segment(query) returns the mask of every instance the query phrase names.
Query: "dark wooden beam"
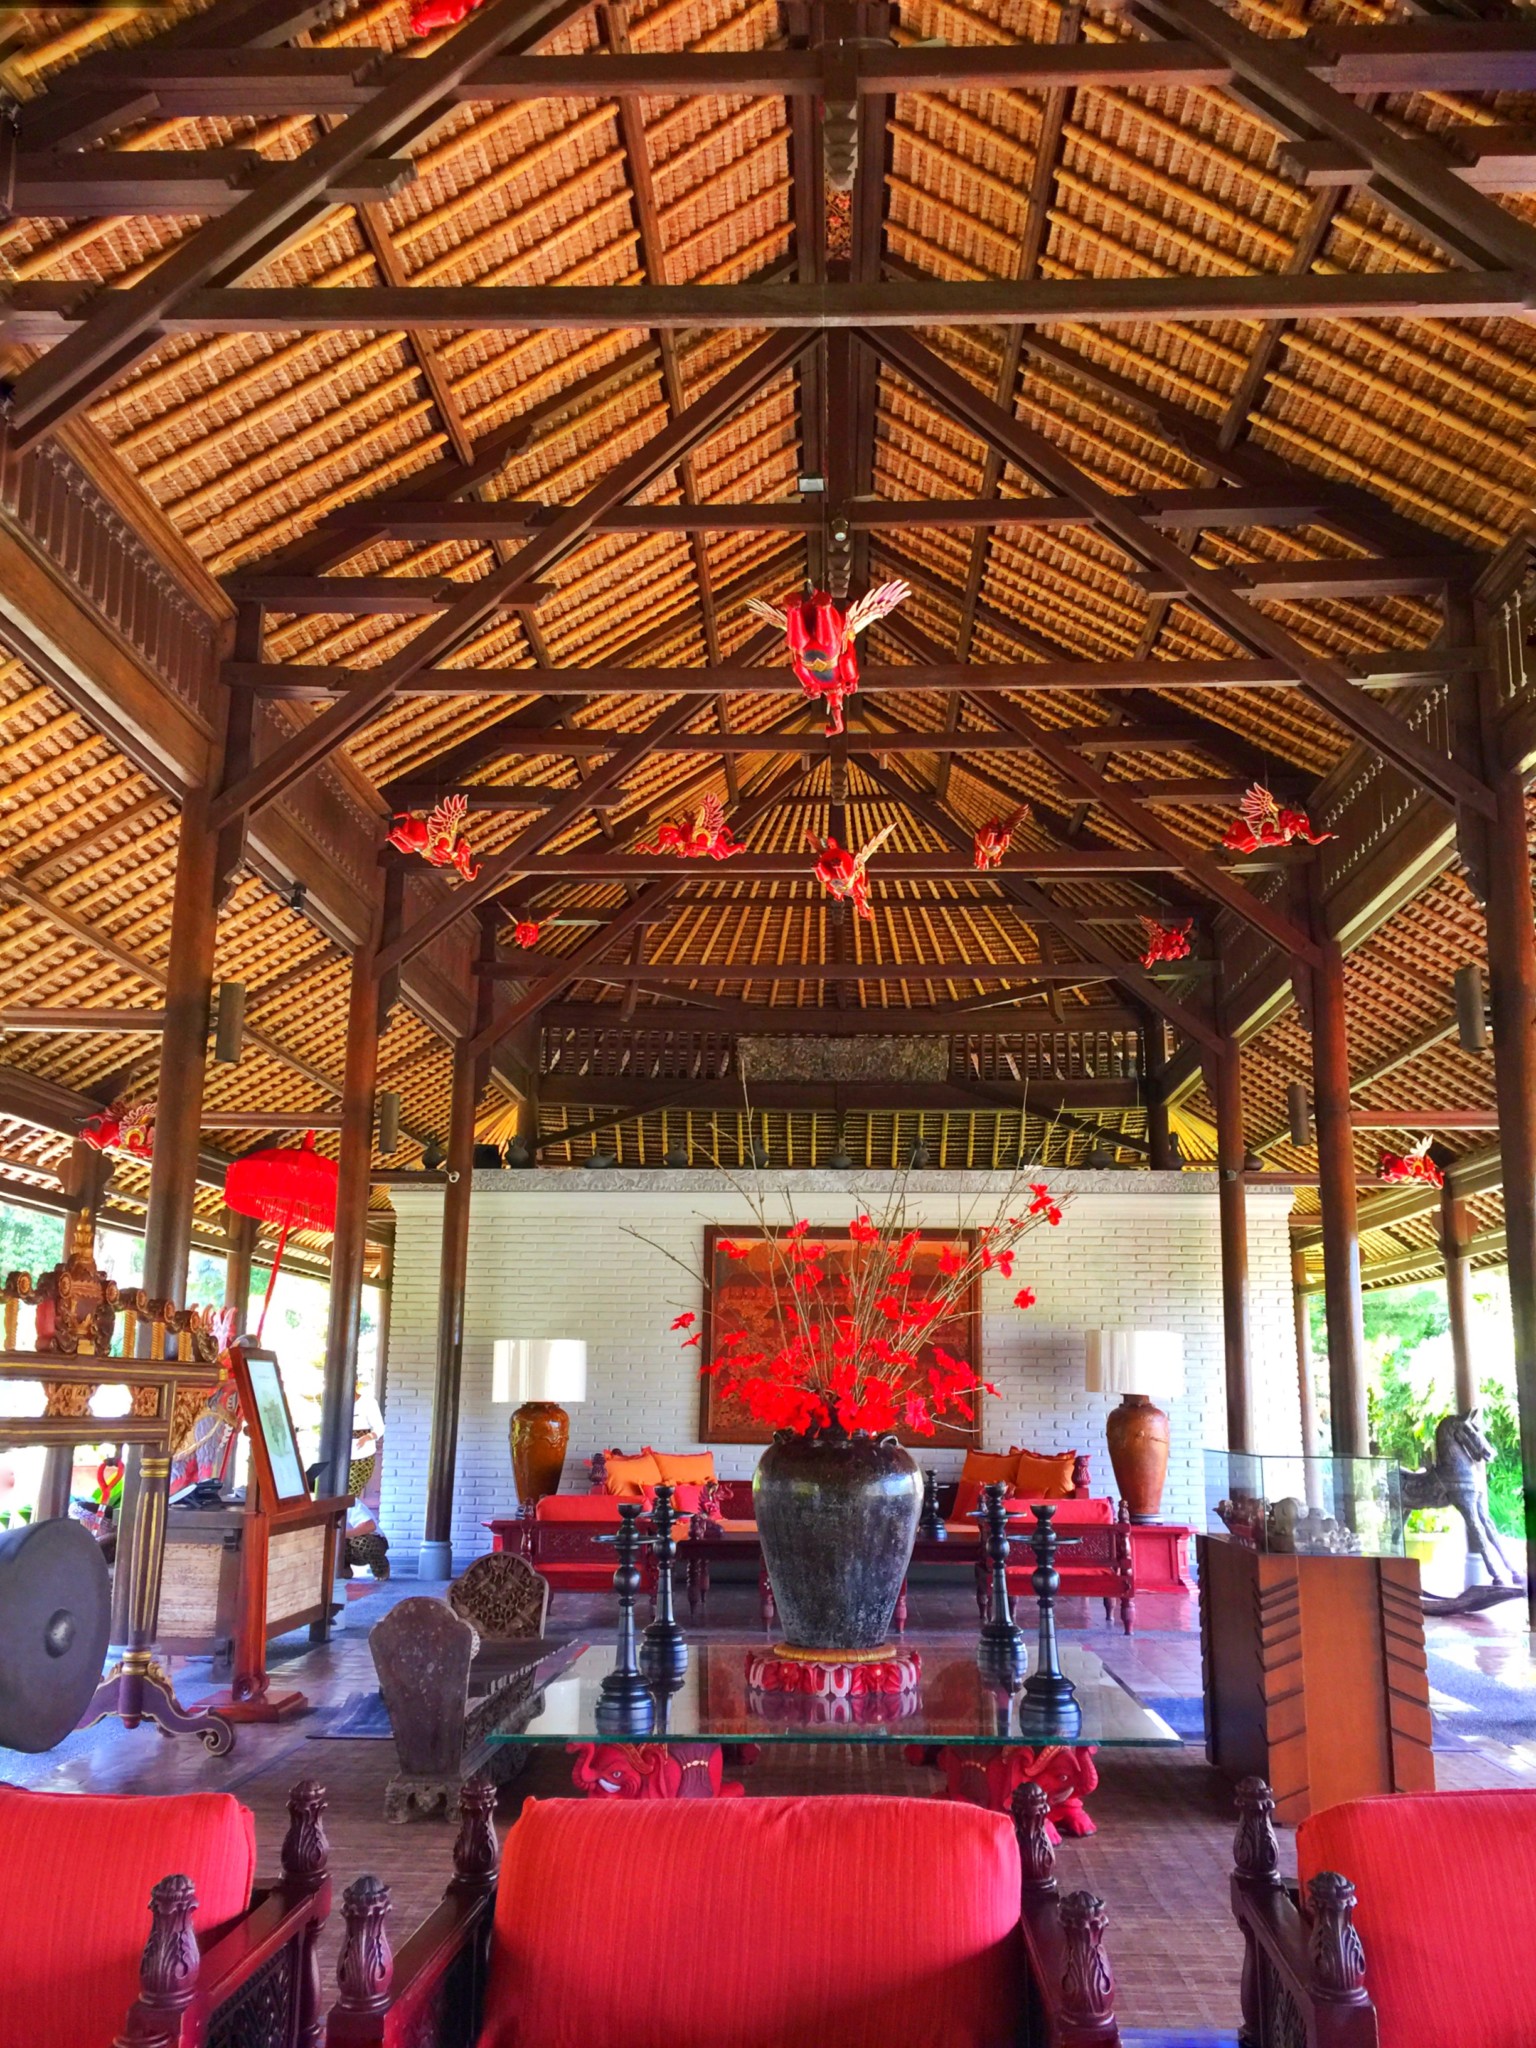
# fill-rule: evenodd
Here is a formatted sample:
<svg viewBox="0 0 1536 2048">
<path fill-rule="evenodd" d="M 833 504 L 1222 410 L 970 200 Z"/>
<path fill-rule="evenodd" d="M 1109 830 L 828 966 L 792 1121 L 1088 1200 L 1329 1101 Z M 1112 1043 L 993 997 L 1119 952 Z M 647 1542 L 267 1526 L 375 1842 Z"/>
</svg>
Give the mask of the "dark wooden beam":
<svg viewBox="0 0 1536 2048">
<path fill-rule="evenodd" d="M 81 61 L 69 76 L 77 92 L 123 97 L 141 117 L 352 113 L 396 80 L 412 60 L 381 58 L 370 47 L 329 51 L 224 47 L 164 49 L 162 40 Z M 1001 45 L 877 47 L 853 55 L 854 85 L 859 94 L 1005 89 L 1218 87 L 1230 81 L 1235 67 L 1194 42 L 1148 42 L 1128 39 L 1079 47 L 1024 41 Z M 824 91 L 823 61 L 816 50 L 764 50 L 493 58 L 454 91 L 461 99 L 495 105 L 524 99 L 748 95 L 817 100 Z M 1353 28 L 1323 27 L 1287 46 L 1312 76 L 1332 81 L 1341 92 L 1512 91 L 1536 89 L 1536 38 L 1529 23 L 1445 19 Z"/>
<path fill-rule="evenodd" d="M 748 961 L 653 961 L 638 965 L 621 960 L 597 962 L 582 971 L 582 978 L 622 984 L 663 985 L 716 980 L 758 983 L 839 982 L 886 986 L 925 981 L 984 980 L 1025 984 L 1089 985 L 1142 972 L 1139 963 L 1112 956 L 1106 960 L 1037 962 L 991 961 L 983 957 L 905 962 L 775 960 L 767 964 Z M 498 959 L 493 972 L 496 979 L 522 981 L 561 972 L 563 956 L 531 953 Z"/>
<path fill-rule="evenodd" d="M 1457 572 L 1458 562 L 1439 555 L 1407 559 L 1400 558 L 1320 559 L 1247 564 L 1235 569 L 1207 568 L 1202 572 L 1231 593 L 1250 598 L 1301 602 L 1352 597 L 1427 596 L 1440 595 Z M 1187 595 L 1185 579 L 1166 570 L 1131 571 L 1130 579 L 1152 598 L 1177 599 Z"/>
<path fill-rule="evenodd" d="M 256 603 L 275 613 L 422 616 L 445 611 L 474 584 L 445 577 L 375 576 L 297 576 L 236 574 L 224 580 L 227 593 L 237 602 Z M 555 585 L 530 581 L 506 590 L 497 603 L 500 610 L 530 610 L 554 594 Z"/>
<path fill-rule="evenodd" d="M 708 1033 L 807 1036 L 941 1036 L 1059 1034 L 1135 1031 L 1140 1026 L 1138 1014 L 1119 1006 L 1075 1006 L 1064 1023 L 1031 998 L 990 999 L 932 1007 L 846 1008 L 748 1003 L 711 997 L 707 1008 L 682 1002 L 638 1006 L 626 1019 L 619 1004 L 552 1003 L 541 1019 L 549 1030 L 582 1030 L 627 1035 Z"/>
<path fill-rule="evenodd" d="M 17 1006 L 0 1009 L 0 1030 L 22 1033 L 98 1033 L 108 1035 L 157 1032 L 163 1028 L 165 1013 L 162 1009 L 134 1008 L 99 1009 L 70 1006 Z"/>
<path fill-rule="evenodd" d="M 28 440 L 91 396 L 73 397 L 86 375 L 121 375 L 142 351 L 144 304 L 157 305 L 152 331 L 163 335 L 421 329 L 610 331 L 703 329 L 806 330 L 1081 325 L 1177 321 L 1295 319 L 1487 319 L 1524 317 L 1536 290 L 1522 271 L 1458 271 L 1311 275 L 1218 275 L 1057 280 L 1028 283 L 927 282 L 669 286 L 505 286 L 191 287 L 174 299 L 141 297 L 148 285 L 83 294 L 78 284 L 22 283 L 0 292 L 0 339 L 51 350 L 17 381 L 18 406 L 25 396 Z M 107 357 L 101 343 L 108 325 L 136 336 Z M 77 356 L 100 360 L 66 387 L 63 379 Z M 245 202 L 200 232 L 212 235 L 239 219 Z M 35 375 L 67 348 L 71 353 L 46 384 Z"/>
<path fill-rule="evenodd" d="M 11 388 L 10 427 L 18 445 L 25 445 L 78 410 L 149 351 L 162 336 L 164 320 L 186 295 L 217 280 L 235 279 L 284 245 L 300 222 L 368 158 L 403 153 L 453 109 L 453 90 L 515 41 L 541 32 L 565 0 L 492 0 L 447 40 L 402 68 L 395 80 L 294 160 L 273 164 L 259 184 L 222 217 L 206 222 L 136 283 L 96 301 L 73 336 L 21 371 Z"/>
<path fill-rule="evenodd" d="M 753 1082 L 750 1092 L 752 1110 L 792 1111 L 911 1111 L 965 1113 L 1027 1110 L 1042 1116 L 1062 1110 L 1127 1110 L 1141 1107 L 1135 1081 L 1092 1080 L 1048 1081 L 1031 1076 L 1016 1088 L 982 1082 Z M 625 1077 L 545 1075 L 539 1080 L 542 1106 L 621 1108 L 637 1116 L 679 1106 L 701 1112 L 743 1110 L 745 1100 L 741 1081 L 637 1080 Z"/>
<path fill-rule="evenodd" d="M 862 667 L 859 691 L 864 697 L 971 693 L 982 695 L 999 690 L 1050 691 L 1264 689 L 1301 687 L 1286 664 L 1259 658 L 1222 661 L 1129 660 L 1120 662 L 1046 661 L 1014 665 L 942 663 Z M 671 695 L 676 693 L 781 695 L 794 693 L 798 686 L 783 668 L 614 668 L 425 668 L 400 687 L 397 695 Z M 231 663 L 224 664 L 223 679 L 232 687 L 292 701 L 325 701 L 366 686 L 373 671 L 300 664 Z M 1467 667 L 1466 655 L 1407 650 L 1395 655 L 1363 657 L 1349 666 L 1358 686 L 1388 689 Z"/>
<path fill-rule="evenodd" d="M 1294 666 L 1305 692 L 1356 736 L 1453 806 L 1462 802 L 1483 816 L 1492 812 L 1492 798 L 1486 786 L 1458 764 L 1419 740 L 1400 719 L 1354 687 L 1342 665 L 1310 654 L 1290 630 L 1193 563 L 1173 541 L 1130 512 L 1048 438 L 998 407 L 914 337 L 877 329 L 869 335 L 870 344 L 953 416 L 1052 488 L 1077 497 L 1099 526 L 1139 559 L 1173 579 L 1186 598 L 1236 636 L 1272 658 Z M 1208 0 L 1189 0 L 1189 4 L 1205 7 Z M 1011 711 L 1002 722 L 1015 724 Z"/>
<path fill-rule="evenodd" d="M 400 654 L 369 673 L 367 681 L 284 741 L 218 799 L 214 812 L 215 825 L 225 824 L 268 801 L 359 729 L 413 675 L 448 655 L 464 639 L 497 614 L 503 596 L 556 562 L 586 535 L 593 517 L 630 497 L 670 469 L 677 460 L 789 364 L 804 342 L 794 337 L 773 336 L 700 396 L 684 413 L 598 481 L 576 504 L 424 627 Z M 451 909 L 438 928 L 458 914 Z M 679 721 L 663 720 L 667 730 Z"/>
<path fill-rule="evenodd" d="M 141 151 L 73 153 L 22 152 L 17 159 L 10 211 L 13 217 L 85 218 L 94 216 L 217 215 L 229 212 L 271 170 L 271 161 L 253 151 L 218 148 L 200 151 Z M 329 189 L 333 202 L 355 205 L 391 198 L 415 179 L 414 167 L 407 158 L 365 158 Z"/>
</svg>

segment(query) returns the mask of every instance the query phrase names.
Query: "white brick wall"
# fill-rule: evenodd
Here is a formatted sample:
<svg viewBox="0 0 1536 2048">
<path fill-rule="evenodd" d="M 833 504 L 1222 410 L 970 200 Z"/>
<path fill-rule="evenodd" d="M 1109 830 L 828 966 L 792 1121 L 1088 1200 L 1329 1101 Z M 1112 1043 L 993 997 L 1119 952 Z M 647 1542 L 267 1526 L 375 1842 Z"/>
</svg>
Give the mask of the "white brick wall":
<svg viewBox="0 0 1536 2048">
<path fill-rule="evenodd" d="M 490 1402 L 492 1341 L 498 1336 L 579 1335 L 589 1343 L 588 1401 L 574 1409 L 565 1487 L 584 1486 L 583 1460 L 601 1446 L 697 1447 L 697 1352 L 681 1350 L 669 1323 L 682 1308 L 699 1309 L 698 1283 L 665 1253 L 698 1268 L 705 1223 L 744 1224 L 752 1219 L 742 1196 L 713 1171 L 573 1171 L 477 1172 L 472 1207 L 453 1542 L 456 1560 L 487 1548 L 485 1518 L 515 1509 L 506 1436 L 509 1409 Z M 1073 1198 L 1060 1229 L 1037 1231 L 1023 1246 L 1013 1282 L 987 1281 L 981 1365 L 1002 1396 L 985 1402 L 983 1444 L 1091 1452 L 1096 1492 L 1110 1490 L 1102 1420 L 1113 1399 L 1083 1389 L 1084 1331 L 1112 1323 L 1181 1330 L 1186 1338 L 1186 1394 L 1169 1402 L 1174 1448 L 1164 1512 L 1203 1523 L 1202 1447 L 1225 1442 L 1217 1197 L 1213 1174 L 1055 1173 L 1052 1188 Z M 407 1571 L 421 1540 L 437 1321 L 442 1196 L 438 1190 L 394 1189 L 397 1220 L 382 1507 L 383 1525 Z M 1287 1222 L 1288 1190 L 1248 1190 L 1257 1440 L 1263 1450 L 1296 1449 L 1299 1433 Z M 891 1175 L 764 1173 L 765 1189 L 791 1191 L 798 1212 L 831 1227 L 867 1208 L 879 1215 Z M 931 1173 L 908 1177 L 908 1205 L 913 1222 L 953 1228 L 963 1201 L 973 1222 L 989 1221 L 1009 1188 L 1006 1175 Z M 715 1446 L 722 1477 L 749 1477 L 757 1447 Z M 946 1477 L 959 1470 L 960 1452 L 919 1451 Z M 1021 1279 L 1036 1287 L 1038 1304 L 1022 1314 L 1010 1306 Z M 661 1250 L 628 1234 L 641 1229 Z"/>
</svg>

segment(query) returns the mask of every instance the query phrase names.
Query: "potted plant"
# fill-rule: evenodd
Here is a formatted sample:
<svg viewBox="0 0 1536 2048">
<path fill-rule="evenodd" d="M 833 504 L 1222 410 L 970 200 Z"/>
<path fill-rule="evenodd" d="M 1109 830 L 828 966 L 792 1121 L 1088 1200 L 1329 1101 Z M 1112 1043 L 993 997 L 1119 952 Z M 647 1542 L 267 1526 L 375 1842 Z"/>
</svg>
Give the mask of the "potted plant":
<svg viewBox="0 0 1536 2048">
<path fill-rule="evenodd" d="M 803 1653 L 875 1652 L 885 1644 L 911 1555 L 921 1504 L 921 1474 L 895 1430 L 931 1437 L 938 1421 L 955 1414 L 971 1422 L 980 1396 L 997 1391 L 939 1337 L 963 1326 L 964 1306 L 981 1275 L 992 1271 L 1011 1281 L 1018 1244 L 1033 1228 L 1059 1225 L 1063 1211 L 1045 1183 L 1019 1180 L 994 1223 L 943 1237 L 922 1281 L 914 1274 L 914 1254 L 930 1233 L 908 1225 L 903 1181 L 882 1218 L 861 1212 L 845 1229 L 819 1237 L 805 1218 L 775 1227 L 757 1199 L 760 1242 L 754 1254 L 772 1270 L 775 1327 L 767 1340 L 715 1323 L 714 1354 L 700 1365 L 740 1399 L 753 1420 L 775 1430 L 753 1478 L 754 1506 L 764 1560 L 788 1647 Z M 703 1341 L 690 1310 L 675 1321 L 689 1347 Z M 715 1250 L 732 1259 L 749 1257 L 749 1249 L 718 1239 Z M 1022 1285 L 1010 1297 L 1019 1310 L 1033 1305 L 1034 1291 Z"/>
</svg>

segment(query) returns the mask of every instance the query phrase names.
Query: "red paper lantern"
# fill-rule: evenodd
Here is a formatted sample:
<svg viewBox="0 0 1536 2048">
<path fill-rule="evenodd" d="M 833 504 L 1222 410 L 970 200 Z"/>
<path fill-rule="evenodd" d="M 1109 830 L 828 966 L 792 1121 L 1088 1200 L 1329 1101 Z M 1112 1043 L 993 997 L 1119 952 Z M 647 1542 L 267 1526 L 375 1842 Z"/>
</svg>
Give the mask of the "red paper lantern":
<svg viewBox="0 0 1536 2048">
<path fill-rule="evenodd" d="M 307 1132 L 300 1147 L 270 1146 L 234 1159 L 227 1171 L 224 1192 L 225 1205 L 241 1214 L 277 1225 L 280 1234 L 257 1330 L 259 1340 L 290 1230 L 334 1230 L 339 1170 L 335 1161 L 315 1151 L 314 1133 Z"/>
</svg>

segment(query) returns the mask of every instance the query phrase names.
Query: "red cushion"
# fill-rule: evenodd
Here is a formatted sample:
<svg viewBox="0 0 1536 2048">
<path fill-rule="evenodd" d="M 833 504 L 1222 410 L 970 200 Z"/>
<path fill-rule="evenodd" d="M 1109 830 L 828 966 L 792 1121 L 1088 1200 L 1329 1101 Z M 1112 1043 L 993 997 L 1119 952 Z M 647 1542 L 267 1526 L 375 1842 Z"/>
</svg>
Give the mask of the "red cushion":
<svg viewBox="0 0 1536 2048">
<path fill-rule="evenodd" d="M 1536 1791 L 1488 1791 L 1374 1797 L 1348 1802 L 1302 1821 L 1297 1834 L 1298 1872 L 1303 1889 L 1320 1870 L 1338 1870 L 1357 1887 L 1355 1923 L 1363 1944 L 1367 1989 L 1377 2008 L 1382 2048 L 1527 2048 L 1536 2037 L 1530 1969 L 1536 1946 Z"/>
<path fill-rule="evenodd" d="M 610 1495 L 555 1494 L 538 1499 L 535 1508 L 535 1519 L 541 1521 L 572 1521 L 617 1525 L 620 1520 L 618 1499 Z"/>
<path fill-rule="evenodd" d="M 529 1800 L 506 1840 L 498 1888 L 486 2022 L 478 2048 L 812 2048 L 891 2048 L 896 2041 L 931 2048 L 1001 2048 L 1016 2041 L 1021 1999 L 1018 1855 L 1007 1819 L 960 1803 L 878 1797 L 829 1797 L 604 1803 Z"/>
<path fill-rule="evenodd" d="M 150 1930 L 149 1897 L 155 1882 L 174 1873 L 191 1877 L 200 1903 L 195 1923 L 201 1937 L 243 1912 L 249 1904 L 256 1861 L 252 1814 L 227 1793 L 162 1796 L 86 1796 L 31 1792 L 0 1784 L 0 2048 L 110 2048 L 139 1989 L 139 1960 Z"/>
<path fill-rule="evenodd" d="M 1053 1526 L 1059 1529 L 1069 1524 L 1111 1524 L 1115 1519 L 1115 1509 L 1107 1498 L 1080 1498 L 1053 1499 L 1050 1504 L 1054 1507 Z M 1015 1524 L 1022 1522 L 1029 1530 L 1037 1526 L 1030 1509 L 1035 1497 L 1020 1497 L 1009 1501 L 1009 1520 Z"/>
</svg>

